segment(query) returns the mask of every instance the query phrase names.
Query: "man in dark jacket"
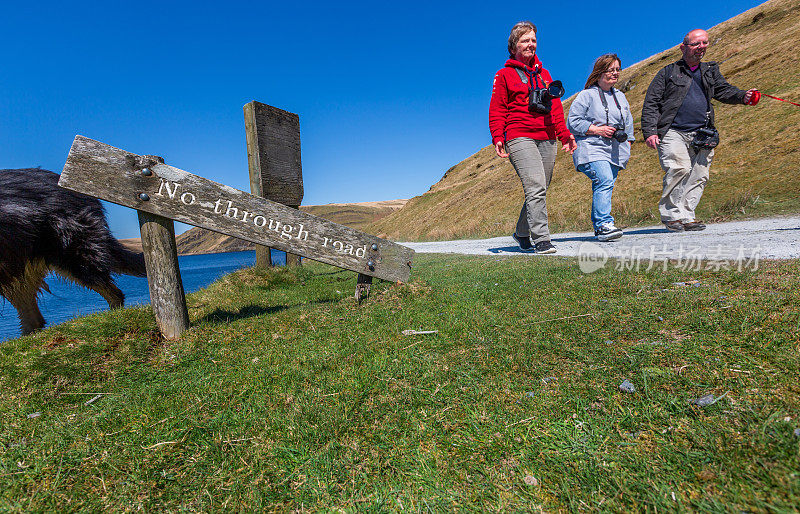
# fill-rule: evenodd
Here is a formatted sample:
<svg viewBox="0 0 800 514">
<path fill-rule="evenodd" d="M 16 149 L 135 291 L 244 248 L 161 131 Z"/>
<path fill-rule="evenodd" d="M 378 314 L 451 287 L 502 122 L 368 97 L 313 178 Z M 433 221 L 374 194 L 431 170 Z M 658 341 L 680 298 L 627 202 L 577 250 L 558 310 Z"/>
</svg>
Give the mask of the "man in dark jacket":
<svg viewBox="0 0 800 514">
<path fill-rule="evenodd" d="M 701 62 L 709 44 L 708 35 L 705 30 L 697 29 L 688 33 L 680 46 L 683 58 L 661 69 L 648 87 L 641 117 L 642 129 L 647 146 L 658 150 L 660 163 L 665 173 L 663 181 L 663 191 L 659 206 L 661 220 L 669 231 L 700 230 L 706 229 L 705 224 L 695 218 L 695 210 L 709 176 L 709 168 L 714 152 L 713 148 L 704 148 L 692 145 L 697 130 L 705 127 L 714 128 L 714 112 L 710 102 L 712 98 L 728 104 L 747 104 L 754 90 L 744 91 L 729 84 L 721 74 L 717 62 Z"/>
</svg>

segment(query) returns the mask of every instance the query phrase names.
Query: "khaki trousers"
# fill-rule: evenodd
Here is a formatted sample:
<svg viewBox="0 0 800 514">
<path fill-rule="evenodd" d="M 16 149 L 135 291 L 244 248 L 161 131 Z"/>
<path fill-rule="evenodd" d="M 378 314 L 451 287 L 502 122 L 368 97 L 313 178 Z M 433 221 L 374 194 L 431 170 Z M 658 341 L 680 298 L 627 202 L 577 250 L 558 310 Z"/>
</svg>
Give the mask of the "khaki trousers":
<svg viewBox="0 0 800 514">
<path fill-rule="evenodd" d="M 525 197 L 516 228 L 516 234 L 521 237 L 530 236 L 533 243 L 550 240 L 546 202 L 546 191 L 552 177 L 557 148 L 555 140 L 536 140 L 524 137 L 518 137 L 507 142 L 506 147 L 509 154 L 509 159 L 521 180 Z"/>
<path fill-rule="evenodd" d="M 695 211 L 709 177 L 709 167 L 714 154 L 714 149 L 702 149 L 696 152 L 690 144 L 695 132 L 682 132 L 669 129 L 660 143 L 658 150 L 660 163 L 665 174 L 663 180 L 663 190 L 659 205 L 660 218 L 663 223 L 674 221 L 690 222 L 696 220 Z"/>
</svg>

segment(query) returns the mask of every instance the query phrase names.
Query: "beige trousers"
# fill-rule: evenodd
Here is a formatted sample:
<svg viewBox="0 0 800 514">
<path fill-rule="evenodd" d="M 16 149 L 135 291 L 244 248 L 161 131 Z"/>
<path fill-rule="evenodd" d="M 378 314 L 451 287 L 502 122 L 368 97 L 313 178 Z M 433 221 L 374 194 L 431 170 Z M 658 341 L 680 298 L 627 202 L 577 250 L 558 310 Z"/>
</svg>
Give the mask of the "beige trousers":
<svg viewBox="0 0 800 514">
<path fill-rule="evenodd" d="M 525 197 L 516 226 L 516 234 L 521 237 L 529 236 L 534 244 L 540 242 L 550 240 L 546 202 L 546 191 L 550 183 L 554 167 L 557 147 L 555 140 L 536 140 L 525 137 L 518 137 L 507 142 L 506 147 L 509 154 L 509 159 L 521 180 Z"/>
<path fill-rule="evenodd" d="M 695 132 L 680 132 L 670 128 L 660 143 L 658 150 L 660 163 L 665 174 L 663 180 L 663 190 L 659 205 L 660 218 L 663 223 L 674 221 L 690 222 L 695 220 L 695 211 L 709 177 L 709 169 L 714 153 L 714 149 L 704 149 L 697 151 L 689 145 Z"/>
</svg>

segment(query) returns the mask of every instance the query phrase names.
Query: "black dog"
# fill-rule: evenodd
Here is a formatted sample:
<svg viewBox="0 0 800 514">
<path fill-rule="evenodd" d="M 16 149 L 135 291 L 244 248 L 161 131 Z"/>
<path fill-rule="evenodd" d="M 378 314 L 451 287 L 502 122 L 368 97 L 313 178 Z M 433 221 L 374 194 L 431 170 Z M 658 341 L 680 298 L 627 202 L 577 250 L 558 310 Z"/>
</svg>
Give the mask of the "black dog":
<svg viewBox="0 0 800 514">
<path fill-rule="evenodd" d="M 125 294 L 116 286 L 111 273 L 123 273 L 138 276 L 146 276 L 143 255 L 126 250 L 110 233 L 102 206 L 97 199 L 57 187 L 59 176 L 52 172 L 40 169 L 1 169 L 0 174 L 0 292 L 18 311 L 23 335 L 43 328 L 45 322 L 37 303 L 38 294 L 43 290 L 49 291 L 43 280 L 48 272 L 52 271 L 102 295 L 111 308 L 122 307 Z"/>
</svg>

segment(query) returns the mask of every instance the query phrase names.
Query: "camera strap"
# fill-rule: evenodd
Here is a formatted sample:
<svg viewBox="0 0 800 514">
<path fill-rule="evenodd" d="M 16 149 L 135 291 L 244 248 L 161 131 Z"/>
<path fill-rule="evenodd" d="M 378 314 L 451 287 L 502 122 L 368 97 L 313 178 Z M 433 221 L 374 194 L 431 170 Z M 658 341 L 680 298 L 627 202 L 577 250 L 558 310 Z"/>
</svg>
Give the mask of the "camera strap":
<svg viewBox="0 0 800 514">
<path fill-rule="evenodd" d="M 606 126 L 610 125 L 609 116 L 609 109 L 607 101 L 603 92 L 601 88 L 597 85 L 597 89 L 602 103 L 605 110 L 606 118 Z M 620 113 L 621 120 L 623 124 L 625 123 L 624 116 L 622 112 L 621 106 L 615 94 L 613 86 L 610 90 L 613 98 Z"/>
<path fill-rule="evenodd" d="M 711 117 L 712 108 L 711 105 L 709 92 L 704 89 L 706 88 L 702 88 L 707 101 L 707 106 L 706 117 L 705 128 L 713 128 L 710 121 Z"/>
<path fill-rule="evenodd" d="M 534 89 L 534 81 L 538 90 L 539 88 L 539 71 L 534 71 L 529 75 L 521 69 L 515 67 L 514 69 L 516 70 L 523 84 L 528 84 L 530 90 Z M 542 80 L 543 84 L 544 82 L 543 78 Z"/>
</svg>

